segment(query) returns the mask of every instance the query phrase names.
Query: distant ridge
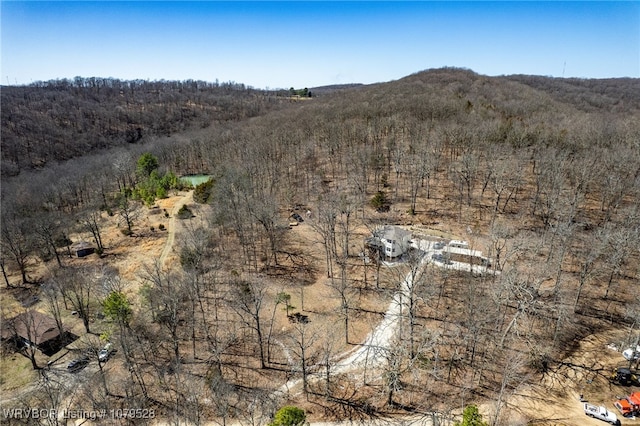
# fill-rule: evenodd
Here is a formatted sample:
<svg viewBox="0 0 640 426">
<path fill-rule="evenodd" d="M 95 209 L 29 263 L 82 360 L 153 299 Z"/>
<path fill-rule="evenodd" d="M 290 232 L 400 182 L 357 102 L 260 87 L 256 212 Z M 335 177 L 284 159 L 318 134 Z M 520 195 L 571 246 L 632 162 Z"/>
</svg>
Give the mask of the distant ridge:
<svg viewBox="0 0 640 426">
<path fill-rule="evenodd" d="M 340 91 L 365 86 L 361 83 L 351 83 L 349 84 L 341 84 L 321 86 L 312 88 L 310 90 L 314 96 L 320 95 L 324 95 Z"/>
<path fill-rule="evenodd" d="M 313 108 L 313 116 L 332 120 L 339 109 L 343 115 L 358 117 L 365 111 L 372 116 L 391 118 L 400 115 L 424 122 L 456 120 L 471 120 L 481 115 L 483 122 L 511 129 L 512 123 L 500 124 L 502 120 L 517 119 L 524 123 L 518 137 L 527 132 L 534 138 L 547 129 L 550 122 L 581 112 L 592 114 L 613 114 L 619 117 L 635 118 L 640 111 L 640 78 L 584 79 L 519 75 L 503 76 L 485 76 L 468 69 L 447 67 L 420 71 L 396 80 L 368 84 L 354 83 L 319 86 L 308 89 L 317 102 L 291 102 L 291 90 L 266 91 L 231 82 L 121 80 L 95 77 L 53 80 L 24 86 L 1 86 L 0 94 L 2 133 L 0 141 L 0 172 L 3 177 L 18 175 L 24 170 L 39 170 L 50 164 L 94 153 L 99 150 L 144 143 L 190 130 L 229 125 L 252 118 L 264 117 L 266 127 L 277 126 L 277 111 L 299 108 L 306 114 Z M 594 122 L 592 117 L 583 120 Z"/>
<path fill-rule="evenodd" d="M 547 93 L 558 101 L 573 105 L 583 111 L 591 112 L 606 109 L 612 111 L 633 109 L 640 110 L 640 79 L 627 77 L 619 78 L 595 79 L 567 78 L 558 78 L 528 75 L 510 75 L 503 78 L 517 82 Z"/>
</svg>

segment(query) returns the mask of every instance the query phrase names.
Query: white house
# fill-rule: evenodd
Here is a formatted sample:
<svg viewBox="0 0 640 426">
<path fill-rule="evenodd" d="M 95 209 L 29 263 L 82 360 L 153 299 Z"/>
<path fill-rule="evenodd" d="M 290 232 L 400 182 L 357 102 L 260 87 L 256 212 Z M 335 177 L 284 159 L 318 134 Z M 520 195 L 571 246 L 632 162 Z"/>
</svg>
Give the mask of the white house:
<svg viewBox="0 0 640 426">
<path fill-rule="evenodd" d="M 390 258 L 393 259 L 406 253 L 410 246 L 410 242 L 412 236 L 410 232 L 399 227 L 388 225 L 377 230 L 375 234 L 380 240 L 381 244 L 381 248 L 386 258 Z"/>
</svg>

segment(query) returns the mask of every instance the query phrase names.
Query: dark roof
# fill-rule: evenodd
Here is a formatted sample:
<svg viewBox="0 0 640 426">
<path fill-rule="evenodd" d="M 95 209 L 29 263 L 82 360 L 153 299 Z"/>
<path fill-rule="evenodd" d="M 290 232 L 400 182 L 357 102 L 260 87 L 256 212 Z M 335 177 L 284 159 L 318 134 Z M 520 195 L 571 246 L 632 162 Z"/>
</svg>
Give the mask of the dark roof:
<svg viewBox="0 0 640 426">
<path fill-rule="evenodd" d="M 77 251 L 89 249 L 94 249 L 94 247 L 91 243 L 84 241 L 80 241 L 82 242 L 78 242 L 72 245 L 72 250 Z"/>
<path fill-rule="evenodd" d="M 33 343 L 39 345 L 52 339 L 59 337 L 60 333 L 54 318 L 34 310 L 30 310 L 19 315 L 7 321 L 3 321 L 2 328 L 2 339 L 9 339 L 16 336 Z"/>
</svg>

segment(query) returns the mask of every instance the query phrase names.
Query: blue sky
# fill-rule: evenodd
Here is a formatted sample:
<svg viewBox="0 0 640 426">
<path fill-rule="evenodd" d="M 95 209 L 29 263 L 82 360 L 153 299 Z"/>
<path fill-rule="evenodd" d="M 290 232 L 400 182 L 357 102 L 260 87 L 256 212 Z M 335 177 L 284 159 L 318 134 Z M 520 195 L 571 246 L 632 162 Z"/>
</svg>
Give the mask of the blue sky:
<svg viewBox="0 0 640 426">
<path fill-rule="evenodd" d="M 622 77 L 640 77 L 640 2 L 576 2 L 500 1 L 327 2 L 161 1 L 152 2 L 100 1 L 1 1 L 1 84 L 29 83 L 33 81 L 80 76 L 112 77 L 121 79 L 234 81 L 259 88 L 297 88 L 346 83 L 370 83 L 394 80 L 425 69 L 451 66 L 468 68 L 485 75 L 522 74 L 593 78 Z"/>
</svg>

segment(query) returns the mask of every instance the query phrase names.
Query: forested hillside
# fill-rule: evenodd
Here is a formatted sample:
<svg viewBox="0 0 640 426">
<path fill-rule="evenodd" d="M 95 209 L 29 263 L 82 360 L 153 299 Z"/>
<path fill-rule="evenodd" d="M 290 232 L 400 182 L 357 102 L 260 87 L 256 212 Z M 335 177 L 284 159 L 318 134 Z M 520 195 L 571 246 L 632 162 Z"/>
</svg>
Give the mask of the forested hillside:
<svg viewBox="0 0 640 426">
<path fill-rule="evenodd" d="M 608 339 L 624 349 L 640 338 L 640 83 L 635 79 L 573 80 L 530 76 L 486 77 L 464 69 L 422 71 L 397 81 L 319 91 L 320 96 L 300 101 L 237 87 L 148 82 L 151 87 L 139 90 L 134 82 L 118 82 L 119 89 L 83 85 L 3 88 L 2 260 L 4 298 L 23 305 L 18 310 L 77 311 L 79 317 L 66 316 L 83 334 L 108 334 L 119 351 L 112 361 L 74 388 L 54 381 L 32 393 L 14 391 L 27 401 L 48 401 L 55 392 L 58 403 L 73 397 L 96 410 L 126 399 L 132 406 L 152 407 L 159 416 L 198 424 L 210 419 L 220 424 L 236 418 L 241 424 L 266 424 L 280 405 L 300 404 L 317 418 L 347 418 L 355 421 L 408 412 L 422 417 L 460 412 L 461 404 L 479 404 L 491 425 L 585 425 L 584 415 L 577 419 L 556 415 L 578 392 L 603 404 L 623 391 L 608 382 L 611 368 L 637 365 L 604 350 L 605 344 L 585 355 L 583 344 Z M 369 252 L 364 241 L 381 225 L 400 225 L 413 233 L 413 242 L 442 243 L 462 239 L 487 257 L 482 274 L 444 267 L 442 262 L 411 249 L 401 263 L 384 264 Z M 372 329 L 390 318 L 384 311 L 400 295 L 396 329 L 385 342 L 368 348 L 371 363 L 357 368 L 344 363 Z M 142 217 L 167 218 L 173 214 L 161 204 L 171 198 L 187 204 L 173 245 Z M 71 242 L 92 241 L 101 254 L 81 261 L 66 255 Z M 176 175 L 205 174 L 212 178 L 192 194 L 176 180 Z M 153 241 L 167 241 L 168 251 L 151 260 L 142 257 Z M 517 406 L 513 398 L 534 395 L 537 406 Z M 42 300 L 25 309 L 24 289 Z M 146 261 L 136 268 L 121 263 L 126 255 Z M 108 229 L 119 230 L 109 243 L 99 242 Z"/>
<path fill-rule="evenodd" d="M 508 79 L 519 82 L 548 93 L 557 100 L 572 105 L 582 111 L 595 111 L 615 113 L 637 113 L 640 108 L 640 100 L 637 96 L 640 92 L 640 81 L 636 79 L 625 78 L 613 79 L 557 79 L 534 76 L 508 76 Z"/>
<path fill-rule="evenodd" d="M 25 86 L 6 86 L 1 89 L 2 119 L 2 176 L 18 174 L 21 170 L 45 167 L 47 163 L 61 161 L 88 154 L 96 150 L 140 142 L 144 138 L 170 135 L 192 127 L 207 127 L 214 123 L 232 120 L 240 120 L 259 115 L 279 105 L 286 92 L 256 90 L 237 83 L 212 83 L 200 81 L 123 81 L 111 78 L 79 78 L 39 82 Z"/>
</svg>

